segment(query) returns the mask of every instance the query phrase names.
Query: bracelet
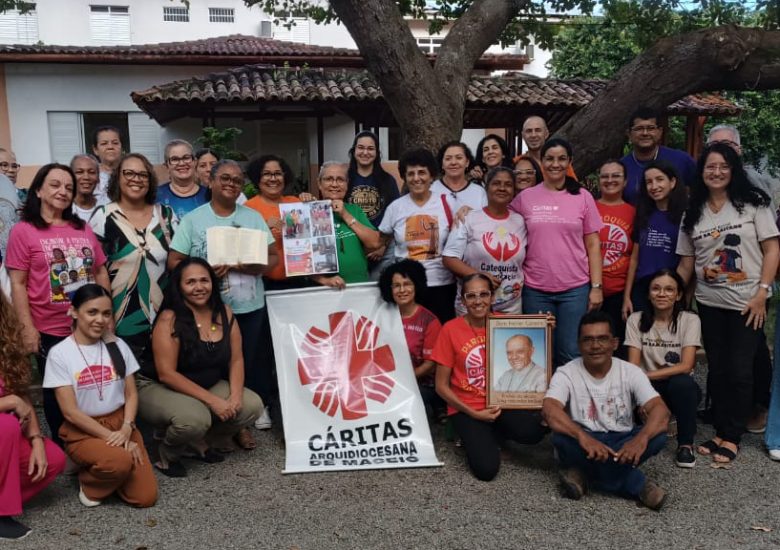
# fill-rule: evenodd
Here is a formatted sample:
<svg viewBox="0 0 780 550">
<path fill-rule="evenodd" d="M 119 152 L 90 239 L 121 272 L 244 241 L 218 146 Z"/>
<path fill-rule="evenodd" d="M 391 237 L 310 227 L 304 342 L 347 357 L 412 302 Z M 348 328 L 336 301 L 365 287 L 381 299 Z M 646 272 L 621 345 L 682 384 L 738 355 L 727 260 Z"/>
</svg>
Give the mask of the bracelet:
<svg viewBox="0 0 780 550">
<path fill-rule="evenodd" d="M 134 422 L 132 421 L 125 421 L 124 420 L 123 425 L 127 425 L 131 427 L 131 430 L 134 430 L 136 427 Z"/>
<path fill-rule="evenodd" d="M 29 436 L 28 435 L 28 440 L 31 442 L 36 439 L 41 439 L 43 442 L 44 438 L 44 437 L 40 432 Z"/>
<path fill-rule="evenodd" d="M 353 218 L 354 219 L 347 224 L 350 228 L 351 227 L 357 222 L 357 219 L 353 217 Z"/>
</svg>

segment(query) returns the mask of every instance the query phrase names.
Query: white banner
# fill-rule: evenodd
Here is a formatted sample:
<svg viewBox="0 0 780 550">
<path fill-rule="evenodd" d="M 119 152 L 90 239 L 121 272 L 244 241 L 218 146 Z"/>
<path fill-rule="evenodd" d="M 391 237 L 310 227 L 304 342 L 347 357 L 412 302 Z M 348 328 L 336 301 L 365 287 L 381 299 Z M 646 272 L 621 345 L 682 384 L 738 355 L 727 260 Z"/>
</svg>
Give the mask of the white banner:
<svg viewBox="0 0 780 550">
<path fill-rule="evenodd" d="M 286 473 L 364 469 L 440 466 L 434 450 L 425 411 L 414 374 L 398 309 L 381 300 L 378 288 L 373 284 L 350 285 L 344 292 L 325 287 L 266 293 L 276 359 L 286 444 Z"/>
</svg>

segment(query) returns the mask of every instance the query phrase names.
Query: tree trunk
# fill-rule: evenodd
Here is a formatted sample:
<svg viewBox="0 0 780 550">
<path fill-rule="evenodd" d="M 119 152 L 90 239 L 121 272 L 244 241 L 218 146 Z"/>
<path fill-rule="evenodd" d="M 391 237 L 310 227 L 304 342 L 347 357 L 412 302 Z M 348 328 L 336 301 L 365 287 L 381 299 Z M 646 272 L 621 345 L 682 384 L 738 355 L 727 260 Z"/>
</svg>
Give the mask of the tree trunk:
<svg viewBox="0 0 780 550">
<path fill-rule="evenodd" d="M 408 146 L 422 146 L 434 150 L 447 141 L 460 138 L 462 132 L 466 93 L 470 76 L 476 62 L 520 8 L 524 2 L 501 0 L 474 0 L 464 14 L 454 22 L 438 53 L 434 67 L 420 50 L 394 0 L 331 0 L 331 6 L 348 29 L 366 61 L 367 67 L 381 87 L 383 95 L 401 130 L 401 141 Z"/>
<path fill-rule="evenodd" d="M 725 26 L 692 32 L 662 39 L 620 70 L 611 81 L 588 106 L 573 116 L 558 133 L 572 142 L 574 149 L 574 167 L 578 174 L 591 174 L 605 158 L 618 156 L 625 141 L 629 115 L 641 105 L 663 111 L 670 104 L 692 93 L 716 90 L 748 90 L 780 88 L 780 31 Z"/>
</svg>

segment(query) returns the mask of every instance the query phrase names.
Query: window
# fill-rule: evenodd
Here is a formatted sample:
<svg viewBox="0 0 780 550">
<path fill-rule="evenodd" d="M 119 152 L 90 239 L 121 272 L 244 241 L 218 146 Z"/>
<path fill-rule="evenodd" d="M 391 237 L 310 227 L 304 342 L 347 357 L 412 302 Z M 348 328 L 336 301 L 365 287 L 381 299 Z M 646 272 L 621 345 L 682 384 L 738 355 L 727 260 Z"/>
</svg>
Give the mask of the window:
<svg viewBox="0 0 780 550">
<path fill-rule="evenodd" d="M 98 5 L 93 5 L 89 7 L 91 11 L 90 18 L 90 28 L 92 41 L 98 44 L 115 45 L 130 45 L 130 19 L 128 6 Z"/>
<path fill-rule="evenodd" d="M 310 23 L 303 13 L 298 11 L 288 12 L 279 11 L 274 13 L 274 26 L 273 35 L 274 39 L 306 44 L 310 44 Z"/>
<path fill-rule="evenodd" d="M 234 8 L 209 8 L 209 21 L 212 23 L 234 23 Z"/>
<path fill-rule="evenodd" d="M 38 21 L 35 4 L 30 4 L 27 11 L 23 14 L 16 10 L 9 10 L 4 13 L 0 13 L 0 43 L 11 44 L 33 44 L 39 41 L 38 32 Z"/>
<path fill-rule="evenodd" d="M 418 37 L 416 40 L 419 47 L 423 53 L 430 54 L 435 54 L 441 46 L 444 40 L 443 38 L 423 37 Z"/>
<path fill-rule="evenodd" d="M 94 131 L 101 126 L 113 126 L 119 129 L 124 150 L 142 153 L 154 164 L 158 164 L 162 161 L 161 154 L 161 127 L 142 112 L 55 112 L 47 112 L 51 158 L 55 162 L 68 163 L 75 154 L 84 153 L 92 153 L 92 139 Z"/>
<path fill-rule="evenodd" d="M 187 7 L 172 7 L 164 6 L 163 9 L 163 20 L 167 22 L 189 22 L 189 11 Z"/>
</svg>

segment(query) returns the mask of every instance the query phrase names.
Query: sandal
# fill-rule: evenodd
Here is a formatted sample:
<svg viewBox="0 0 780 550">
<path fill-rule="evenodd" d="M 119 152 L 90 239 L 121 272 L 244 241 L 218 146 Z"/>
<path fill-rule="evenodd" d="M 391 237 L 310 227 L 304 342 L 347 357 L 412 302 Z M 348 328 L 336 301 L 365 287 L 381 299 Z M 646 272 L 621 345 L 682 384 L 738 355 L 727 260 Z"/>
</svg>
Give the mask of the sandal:
<svg viewBox="0 0 780 550">
<path fill-rule="evenodd" d="M 187 458 L 201 461 L 210 464 L 223 462 L 225 458 L 223 454 L 213 449 L 209 448 L 202 453 L 194 452 L 187 454 L 183 455 L 184 458 Z"/>
<path fill-rule="evenodd" d="M 239 447 L 245 450 L 252 450 L 256 448 L 257 444 L 253 436 L 248 428 L 243 428 L 234 436 L 234 440 Z"/>
<path fill-rule="evenodd" d="M 697 452 L 702 455 L 710 455 L 714 453 L 719 450 L 722 446 L 713 439 L 701 443 L 697 447 Z"/>
<path fill-rule="evenodd" d="M 737 444 L 736 450 L 732 450 L 724 446 L 720 446 L 718 449 L 713 452 L 713 461 L 720 464 L 728 464 L 732 462 L 736 459 L 739 450 L 739 446 Z"/>
<path fill-rule="evenodd" d="M 187 476 L 187 472 L 186 469 L 182 463 L 178 461 L 172 461 L 168 463 L 167 468 L 163 467 L 161 462 L 155 462 L 154 467 L 163 474 L 168 477 L 175 478 L 182 478 Z"/>
</svg>

